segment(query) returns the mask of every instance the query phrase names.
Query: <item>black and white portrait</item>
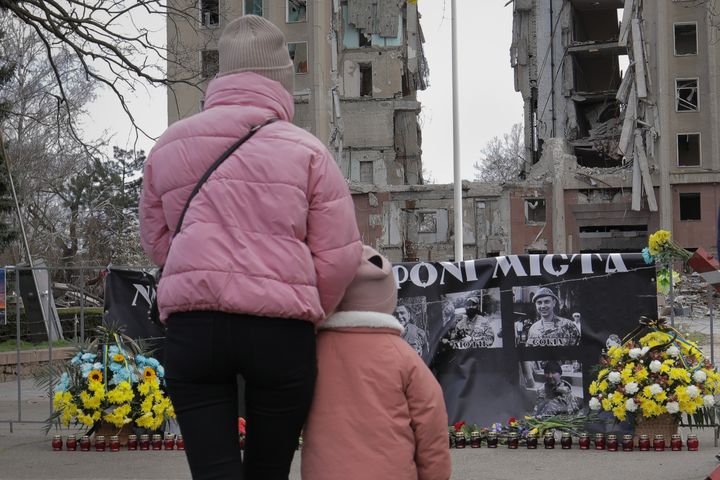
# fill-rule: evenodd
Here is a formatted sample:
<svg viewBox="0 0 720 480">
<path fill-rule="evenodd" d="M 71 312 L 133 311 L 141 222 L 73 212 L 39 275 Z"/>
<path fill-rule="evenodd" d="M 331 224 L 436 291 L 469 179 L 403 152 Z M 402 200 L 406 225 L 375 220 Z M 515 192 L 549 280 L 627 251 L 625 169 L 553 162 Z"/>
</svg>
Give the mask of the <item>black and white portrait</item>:
<svg viewBox="0 0 720 480">
<path fill-rule="evenodd" d="M 408 297 L 398 299 L 398 303 L 394 315 L 398 320 L 404 329 L 402 336 L 421 356 L 427 353 L 429 347 L 428 340 L 426 306 L 427 302 L 425 297 Z"/>
<path fill-rule="evenodd" d="M 524 391 L 524 396 L 528 399 L 527 403 L 533 416 L 546 417 L 557 415 L 574 414 L 578 413 L 582 407 L 583 399 L 582 364 L 576 360 L 545 360 L 541 361 L 521 361 L 519 366 L 520 374 L 520 384 Z"/>
<path fill-rule="evenodd" d="M 582 319 L 582 309 L 573 304 L 571 291 L 566 291 L 553 287 L 513 287 L 514 321 L 515 344 L 519 346 L 534 347 L 547 347 L 576 346 L 580 344 Z"/>
<path fill-rule="evenodd" d="M 453 326 L 441 341 L 455 350 L 474 348 L 502 348 L 503 344 L 501 327 L 500 292 L 499 288 L 492 288 L 465 292 L 447 294 L 442 297 L 444 317 L 450 315 L 450 304 L 453 309 Z"/>
</svg>

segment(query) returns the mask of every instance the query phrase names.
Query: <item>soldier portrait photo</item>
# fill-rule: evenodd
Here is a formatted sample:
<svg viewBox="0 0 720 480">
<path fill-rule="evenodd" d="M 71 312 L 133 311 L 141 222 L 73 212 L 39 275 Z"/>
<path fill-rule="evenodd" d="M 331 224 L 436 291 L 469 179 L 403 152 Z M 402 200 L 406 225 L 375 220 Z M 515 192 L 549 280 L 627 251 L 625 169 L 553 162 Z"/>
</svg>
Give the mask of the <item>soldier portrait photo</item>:
<svg viewBox="0 0 720 480">
<path fill-rule="evenodd" d="M 503 344 L 501 333 L 500 293 L 498 288 L 483 290 L 479 290 L 454 294 L 448 294 L 443 297 L 445 304 L 444 312 L 449 310 L 448 305 L 454 305 L 454 324 L 442 340 L 445 345 L 455 350 L 474 348 L 502 348 Z"/>
<path fill-rule="evenodd" d="M 546 417 L 557 415 L 575 414 L 579 412 L 583 404 L 582 375 L 582 368 L 579 361 L 570 361 L 545 360 L 547 361 L 526 361 L 520 362 L 520 368 L 521 386 L 524 387 L 531 416 Z"/>
<path fill-rule="evenodd" d="M 403 327 L 402 337 L 408 343 L 422 356 L 427 353 L 429 349 L 426 316 L 425 311 L 426 301 L 425 297 L 411 297 L 399 299 L 394 315 Z"/>
<path fill-rule="evenodd" d="M 515 344 L 519 346 L 532 347 L 553 347 L 576 346 L 580 345 L 582 313 L 578 308 L 570 310 L 567 297 L 563 302 L 553 289 L 549 287 L 541 287 L 534 290 L 534 287 L 513 287 L 515 309 Z M 571 318 L 567 318 L 562 315 L 566 312 Z"/>
</svg>

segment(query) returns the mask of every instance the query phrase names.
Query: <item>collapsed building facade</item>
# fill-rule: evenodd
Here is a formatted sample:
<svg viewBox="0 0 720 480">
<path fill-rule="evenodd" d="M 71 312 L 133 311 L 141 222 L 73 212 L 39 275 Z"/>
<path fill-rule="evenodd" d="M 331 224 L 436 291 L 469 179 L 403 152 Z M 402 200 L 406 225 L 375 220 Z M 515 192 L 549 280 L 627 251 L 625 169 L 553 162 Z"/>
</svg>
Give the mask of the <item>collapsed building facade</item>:
<svg viewBox="0 0 720 480">
<path fill-rule="evenodd" d="M 718 32 L 714 1 L 570 0 L 515 0 L 511 64 L 515 70 L 516 88 L 523 95 L 527 178 L 552 181 L 553 251 L 637 251 L 644 246 L 648 234 L 658 228 L 672 230 L 675 239 L 688 248 L 701 246 L 715 252 L 716 226 L 720 173 L 719 101 L 717 95 L 720 85 Z"/>
<path fill-rule="evenodd" d="M 686 247 L 700 246 L 714 252 L 720 173 L 720 86 L 717 18 L 712 18 L 714 2 L 615 0 L 515 0 L 510 64 L 515 71 L 516 89 L 524 98 L 525 166 L 517 181 L 500 185 L 463 181 L 463 216 L 464 260 L 508 254 L 639 251 L 656 228 L 667 228 Z M 180 64 L 196 69 L 206 81 L 217 72 L 217 40 L 226 22 L 249 12 L 267 17 L 284 31 L 295 66 L 295 123 L 313 132 L 328 145 L 349 183 L 363 241 L 382 250 L 393 261 L 439 261 L 454 260 L 453 185 L 423 185 L 417 91 L 427 87 L 428 74 L 417 2 L 400 0 L 271 1 L 267 0 L 200 0 L 199 30 L 168 19 L 168 40 Z M 170 123 L 200 110 L 203 90 L 177 84 L 167 97 Z M 169 63 L 168 74 L 173 79 L 188 74 Z M 197 5 L 189 0 L 171 0 L 176 4 Z"/>
<path fill-rule="evenodd" d="M 197 25 L 168 16 L 168 43 L 174 56 L 169 65 L 168 77 L 176 79 L 197 71 L 204 82 L 200 88 L 178 84 L 172 87 L 168 96 L 169 123 L 197 112 L 202 108 L 204 86 L 218 71 L 217 42 L 224 26 L 233 19 L 245 14 L 261 15 L 283 30 L 295 69 L 295 123 L 312 132 L 328 145 L 347 179 L 357 184 L 392 185 L 414 185 L 422 182 L 420 152 L 421 139 L 418 118 L 420 107 L 415 92 L 427 86 L 428 69 L 423 52 L 423 42 L 416 3 L 403 0 L 347 0 L 323 1 L 291 0 L 199 0 L 171 0 L 174 6 L 188 10 L 198 5 Z"/>
</svg>

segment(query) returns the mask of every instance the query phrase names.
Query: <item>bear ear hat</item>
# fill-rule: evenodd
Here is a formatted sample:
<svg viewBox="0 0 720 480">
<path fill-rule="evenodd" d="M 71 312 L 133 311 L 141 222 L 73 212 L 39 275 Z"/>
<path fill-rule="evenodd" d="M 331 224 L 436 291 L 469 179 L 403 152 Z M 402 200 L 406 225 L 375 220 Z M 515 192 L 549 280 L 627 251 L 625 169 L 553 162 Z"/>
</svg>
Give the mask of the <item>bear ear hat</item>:
<svg viewBox="0 0 720 480">
<path fill-rule="evenodd" d="M 395 310 L 397 303 L 397 289 L 390 261 L 368 245 L 364 247 L 361 261 L 354 278 L 348 287 L 336 311 L 368 311 L 392 314 Z"/>
</svg>

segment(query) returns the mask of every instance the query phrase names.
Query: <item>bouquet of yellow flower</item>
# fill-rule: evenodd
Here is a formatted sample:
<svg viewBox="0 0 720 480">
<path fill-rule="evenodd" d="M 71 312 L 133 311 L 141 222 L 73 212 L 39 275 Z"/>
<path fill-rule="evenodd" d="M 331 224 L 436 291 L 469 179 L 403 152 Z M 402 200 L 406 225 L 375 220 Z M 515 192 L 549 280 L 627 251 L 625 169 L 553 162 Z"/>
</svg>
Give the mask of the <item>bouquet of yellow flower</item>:
<svg viewBox="0 0 720 480">
<path fill-rule="evenodd" d="M 39 385 L 54 386 L 53 411 L 46 423 L 47 431 L 54 425 L 68 426 L 72 423 L 89 427 L 98 426 L 100 422 L 108 422 L 119 429 L 128 424 L 154 431 L 159 429 L 167 419 L 175 418 L 174 408 L 164 389 L 164 368 L 155 358 L 142 354 L 142 347 L 130 338 L 106 328 L 99 327 L 100 336 L 77 348 L 77 352 L 69 362 L 59 367 L 50 367 L 37 378 Z"/>
<path fill-rule="evenodd" d="M 591 410 L 611 412 L 619 421 L 625 421 L 629 413 L 634 413 L 638 417 L 656 417 L 663 414 L 670 414 L 678 417 L 683 413 L 696 418 L 715 404 L 715 394 L 720 393 L 720 376 L 709 360 L 704 357 L 697 345 L 680 337 L 677 332 L 658 321 L 650 325 L 650 332 L 636 340 L 629 340 L 621 345 L 612 347 L 601 357 L 600 368 L 596 379 L 592 381 L 589 387 L 590 398 L 589 403 Z"/>
<path fill-rule="evenodd" d="M 690 259 L 692 253 L 682 247 L 673 240 L 670 232 L 665 230 L 659 230 L 649 236 L 648 246 L 642 250 L 642 254 L 646 263 L 650 264 L 656 261 L 663 263 L 669 263 L 675 260 L 679 260 L 685 263 Z"/>
</svg>

